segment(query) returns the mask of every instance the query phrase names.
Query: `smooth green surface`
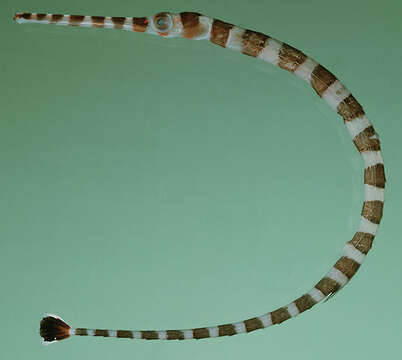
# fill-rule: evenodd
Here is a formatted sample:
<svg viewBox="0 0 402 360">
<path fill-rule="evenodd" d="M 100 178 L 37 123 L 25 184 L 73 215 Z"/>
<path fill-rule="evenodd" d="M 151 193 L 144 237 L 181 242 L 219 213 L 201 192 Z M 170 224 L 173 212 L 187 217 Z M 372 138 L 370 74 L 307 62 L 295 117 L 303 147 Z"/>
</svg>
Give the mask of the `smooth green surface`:
<svg viewBox="0 0 402 360">
<path fill-rule="evenodd" d="M 400 353 L 402 280 L 400 231 L 402 194 L 401 147 L 401 3 L 397 1 L 219 1 L 154 1 L 2 0 L 0 7 L 1 67 L 0 178 L 0 303 L 0 359 L 299 359 L 396 359 Z M 349 87 L 363 106 L 381 137 L 388 181 L 384 217 L 372 252 L 352 282 L 330 301 L 284 324 L 247 335 L 200 341 L 153 342 L 77 337 L 46 348 L 41 345 L 37 327 L 43 312 L 54 312 L 74 326 L 139 329 L 188 328 L 240 320 L 275 309 L 307 291 L 331 267 L 358 226 L 363 193 L 363 164 L 340 118 L 298 78 L 272 66 L 204 42 L 160 38 L 129 32 L 14 24 L 12 13 L 22 11 L 120 16 L 145 16 L 161 11 L 196 11 L 271 35 L 296 46 L 329 68 Z"/>
</svg>

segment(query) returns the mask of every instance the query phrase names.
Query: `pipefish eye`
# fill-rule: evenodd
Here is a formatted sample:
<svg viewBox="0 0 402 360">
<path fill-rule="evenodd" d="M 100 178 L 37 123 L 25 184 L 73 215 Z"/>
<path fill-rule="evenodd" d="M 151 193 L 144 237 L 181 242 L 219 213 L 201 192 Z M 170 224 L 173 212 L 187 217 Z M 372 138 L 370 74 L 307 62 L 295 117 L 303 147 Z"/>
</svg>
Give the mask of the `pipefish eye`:
<svg viewBox="0 0 402 360">
<path fill-rule="evenodd" d="M 173 25 L 173 21 L 171 16 L 169 13 L 163 12 L 159 13 L 154 16 L 154 25 L 157 31 L 162 32 L 167 32 L 171 29 Z"/>
</svg>

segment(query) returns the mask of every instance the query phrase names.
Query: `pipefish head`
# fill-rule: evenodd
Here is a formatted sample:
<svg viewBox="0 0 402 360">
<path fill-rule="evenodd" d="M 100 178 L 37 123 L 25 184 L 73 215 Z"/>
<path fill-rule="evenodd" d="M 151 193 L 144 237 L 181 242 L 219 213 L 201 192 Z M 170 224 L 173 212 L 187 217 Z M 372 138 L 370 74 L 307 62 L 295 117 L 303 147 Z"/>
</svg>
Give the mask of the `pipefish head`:
<svg viewBox="0 0 402 360">
<path fill-rule="evenodd" d="M 87 27 L 113 29 L 121 29 L 131 31 L 151 34 L 169 38 L 180 37 L 199 40 L 204 39 L 208 39 L 211 31 L 213 20 L 201 14 L 194 12 L 182 12 L 178 14 L 167 12 L 160 12 L 152 16 L 146 17 L 117 17 L 95 16 L 71 15 L 17 12 L 14 16 L 14 20 L 18 23 L 31 23 L 54 24 L 66 26 Z"/>
</svg>

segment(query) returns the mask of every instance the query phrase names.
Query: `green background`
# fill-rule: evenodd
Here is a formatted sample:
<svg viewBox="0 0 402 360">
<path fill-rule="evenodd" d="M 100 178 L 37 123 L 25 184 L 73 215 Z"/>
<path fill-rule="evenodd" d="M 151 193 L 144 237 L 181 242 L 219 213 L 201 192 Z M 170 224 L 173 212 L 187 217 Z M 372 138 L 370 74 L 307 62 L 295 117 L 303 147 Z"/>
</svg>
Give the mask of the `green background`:
<svg viewBox="0 0 402 360">
<path fill-rule="evenodd" d="M 255 359 L 259 358 L 300 359 L 375 359 L 399 355 L 402 330 L 401 294 L 401 157 L 401 5 L 400 1 L 206 1 L 184 0 L 161 1 L 3 0 L 0 5 L 1 68 L 0 187 L 1 358 L 8 359 Z M 332 300 L 284 324 L 246 335 L 199 341 L 154 342 L 77 337 L 46 348 L 41 345 L 37 327 L 44 312 L 58 313 L 74 327 L 149 329 L 201 327 L 240 320 L 274 310 L 310 289 L 331 267 L 358 226 L 363 195 L 363 164 L 342 121 L 309 87 L 293 75 L 249 57 L 217 47 L 205 41 L 169 40 L 131 32 L 16 24 L 11 19 L 15 11 L 118 16 L 148 16 L 160 11 L 195 11 L 271 35 L 298 48 L 328 67 L 347 85 L 362 104 L 381 137 L 388 181 L 384 217 L 372 252 L 353 281 Z"/>
</svg>

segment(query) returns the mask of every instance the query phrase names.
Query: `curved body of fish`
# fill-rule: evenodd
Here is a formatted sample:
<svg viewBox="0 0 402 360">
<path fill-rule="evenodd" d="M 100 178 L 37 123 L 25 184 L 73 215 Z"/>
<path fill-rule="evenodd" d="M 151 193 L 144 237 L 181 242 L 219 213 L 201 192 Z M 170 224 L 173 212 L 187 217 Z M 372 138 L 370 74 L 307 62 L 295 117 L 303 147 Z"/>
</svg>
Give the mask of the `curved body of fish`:
<svg viewBox="0 0 402 360">
<path fill-rule="evenodd" d="M 359 228 L 351 240 L 345 244 L 342 255 L 324 276 L 307 292 L 290 303 L 268 313 L 245 320 L 231 323 L 207 327 L 178 330 L 110 330 L 79 328 L 72 328 L 56 315 L 48 315 L 42 319 L 40 331 L 45 343 L 61 340 L 72 335 L 83 336 L 83 335 L 156 340 L 175 340 L 208 338 L 246 333 L 281 323 L 307 310 L 336 292 L 348 283 L 358 270 L 370 249 L 383 213 L 385 178 L 379 138 L 360 104 L 350 92 L 331 72 L 296 48 L 264 34 L 243 28 L 193 12 L 184 12 L 177 14 L 163 12 L 150 17 L 114 17 L 67 15 L 20 13 L 15 14 L 14 18 L 18 23 L 33 22 L 59 25 L 121 29 L 152 34 L 168 38 L 181 37 L 189 39 L 207 40 L 219 46 L 245 54 L 270 63 L 290 72 L 310 84 L 314 91 L 335 111 L 342 117 L 354 143 L 363 158 L 365 166 L 364 175 L 365 199 L 363 203 Z"/>
</svg>

